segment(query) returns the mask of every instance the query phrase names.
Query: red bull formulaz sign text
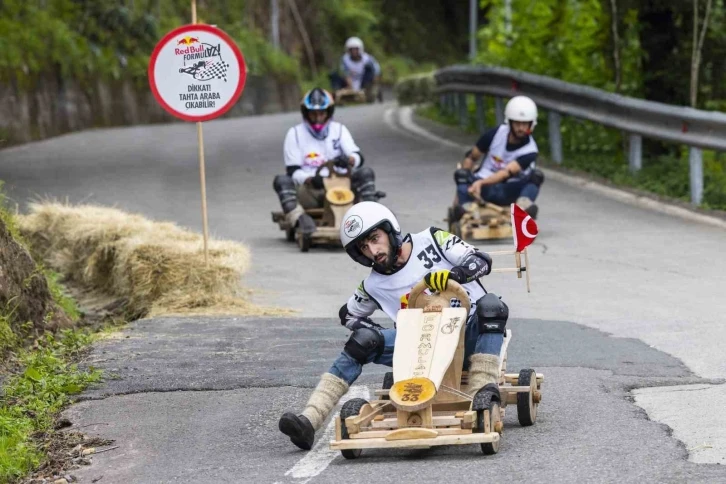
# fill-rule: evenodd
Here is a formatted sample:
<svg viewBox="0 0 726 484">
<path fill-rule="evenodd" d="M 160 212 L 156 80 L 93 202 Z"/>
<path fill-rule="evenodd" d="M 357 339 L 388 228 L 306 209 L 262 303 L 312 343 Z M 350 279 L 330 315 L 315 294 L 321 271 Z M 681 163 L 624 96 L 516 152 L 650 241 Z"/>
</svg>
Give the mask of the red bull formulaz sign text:
<svg viewBox="0 0 726 484">
<path fill-rule="evenodd" d="M 181 27 L 170 32 L 158 43 L 152 54 L 148 72 L 152 92 L 162 107 L 176 117 L 189 121 L 205 121 L 222 115 L 232 107 L 242 93 L 246 77 L 246 66 L 241 53 L 235 43 L 226 33 L 212 26 L 196 24 Z"/>
</svg>

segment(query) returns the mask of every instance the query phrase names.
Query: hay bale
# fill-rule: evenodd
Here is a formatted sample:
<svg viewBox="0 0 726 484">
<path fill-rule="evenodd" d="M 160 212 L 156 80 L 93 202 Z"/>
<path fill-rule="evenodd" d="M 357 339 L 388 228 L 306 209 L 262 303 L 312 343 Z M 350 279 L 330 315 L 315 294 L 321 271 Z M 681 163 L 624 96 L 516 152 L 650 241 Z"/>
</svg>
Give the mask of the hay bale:
<svg viewBox="0 0 726 484">
<path fill-rule="evenodd" d="M 240 279 L 249 267 L 250 253 L 246 247 L 233 241 L 210 239 L 208 243 L 209 265 L 204 263 L 203 236 L 168 222 L 157 222 L 113 208 L 90 205 L 73 206 L 55 202 L 32 203 L 29 215 L 20 216 L 20 229 L 48 264 L 76 283 L 125 301 L 127 316 L 134 317 L 172 313 L 192 313 L 279 314 L 285 311 L 257 307 L 242 298 Z"/>
</svg>

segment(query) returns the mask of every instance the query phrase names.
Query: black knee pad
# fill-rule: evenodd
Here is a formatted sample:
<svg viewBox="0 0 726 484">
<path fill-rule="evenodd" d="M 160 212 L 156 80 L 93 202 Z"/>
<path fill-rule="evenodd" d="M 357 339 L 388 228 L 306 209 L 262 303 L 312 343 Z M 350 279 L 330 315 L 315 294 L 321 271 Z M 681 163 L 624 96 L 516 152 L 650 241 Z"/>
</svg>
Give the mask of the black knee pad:
<svg viewBox="0 0 726 484">
<path fill-rule="evenodd" d="M 344 351 L 361 364 L 366 364 L 370 355 L 375 354 L 378 358 L 383 352 L 385 345 L 383 334 L 379 331 L 368 328 L 359 328 L 354 331 L 344 346 Z"/>
<path fill-rule="evenodd" d="M 273 186 L 274 190 L 278 193 L 286 189 L 290 189 L 295 190 L 295 185 L 293 180 L 291 176 L 285 175 L 276 175 L 273 181 Z"/>
<path fill-rule="evenodd" d="M 295 185 L 293 180 L 290 176 L 284 175 L 278 175 L 274 178 L 273 185 L 274 189 L 278 195 L 284 213 L 287 213 L 294 209 L 297 205 L 297 194 Z"/>
<path fill-rule="evenodd" d="M 544 180 L 545 179 L 544 174 L 541 170 L 537 169 L 535 169 L 530 176 L 530 182 L 539 187 L 543 184 Z"/>
<path fill-rule="evenodd" d="M 505 329 L 509 314 L 508 307 L 495 293 L 488 293 L 477 301 L 477 307 L 476 311 L 479 331 L 480 334 L 487 333 L 505 333 Z"/>
<path fill-rule="evenodd" d="M 351 177 L 351 186 L 358 194 L 362 202 L 363 201 L 377 201 L 375 185 L 375 173 L 370 167 L 364 166 L 354 171 Z"/>
<path fill-rule="evenodd" d="M 474 177 L 471 171 L 466 169 L 461 168 L 454 171 L 454 180 L 457 185 L 464 184 L 470 184 L 474 181 Z"/>
</svg>

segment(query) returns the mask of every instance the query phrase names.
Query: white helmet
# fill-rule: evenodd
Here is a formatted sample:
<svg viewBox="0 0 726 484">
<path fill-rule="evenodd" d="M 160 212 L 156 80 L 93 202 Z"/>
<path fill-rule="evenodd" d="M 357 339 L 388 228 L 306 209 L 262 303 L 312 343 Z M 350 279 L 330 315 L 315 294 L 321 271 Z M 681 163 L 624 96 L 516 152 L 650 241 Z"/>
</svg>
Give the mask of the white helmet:
<svg viewBox="0 0 726 484">
<path fill-rule="evenodd" d="M 515 96 L 509 100 L 505 108 L 505 122 L 507 125 L 511 121 L 531 122 L 532 123 L 530 131 L 533 131 L 537 123 L 538 112 L 536 104 L 528 97 L 524 96 Z"/>
<path fill-rule="evenodd" d="M 343 246 L 350 257 L 357 262 L 367 267 L 373 266 L 378 272 L 391 272 L 392 267 L 383 267 L 367 257 L 361 252 L 356 241 L 367 235 L 376 228 L 380 228 L 386 232 L 393 250 L 392 255 L 396 256 L 402 244 L 402 239 L 400 226 L 394 214 L 386 207 L 380 203 L 369 201 L 364 201 L 354 205 L 345 213 L 340 229 L 340 238 Z"/>
<path fill-rule="evenodd" d="M 345 49 L 346 51 L 353 48 L 357 48 L 360 49 L 361 53 L 362 53 L 364 49 L 364 45 L 362 40 L 360 38 L 356 37 L 351 37 L 349 38 L 348 38 L 345 44 Z"/>
</svg>

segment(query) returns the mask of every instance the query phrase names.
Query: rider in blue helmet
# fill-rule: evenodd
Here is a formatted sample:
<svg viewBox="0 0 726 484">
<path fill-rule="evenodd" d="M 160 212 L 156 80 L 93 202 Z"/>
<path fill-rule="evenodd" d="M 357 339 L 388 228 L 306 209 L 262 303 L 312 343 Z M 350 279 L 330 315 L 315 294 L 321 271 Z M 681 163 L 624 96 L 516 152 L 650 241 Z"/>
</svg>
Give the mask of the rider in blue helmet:
<svg viewBox="0 0 726 484">
<path fill-rule="evenodd" d="M 322 179 L 329 175 L 327 168 L 323 168 L 318 176 L 316 170 L 330 160 L 334 160 L 336 172 L 345 173 L 346 169 L 351 168 L 351 185 L 359 201 L 376 201 L 386 195 L 375 190 L 375 175 L 372 169 L 364 164 L 364 158 L 346 126 L 332 119 L 335 109 L 334 99 L 330 93 L 323 89 L 316 87 L 305 94 L 300 105 L 303 122 L 289 129 L 285 138 L 283 151 L 286 173 L 275 177 L 273 186 L 279 198 L 285 216 L 292 227 L 298 227 L 303 234 L 309 234 L 315 231 L 316 227 L 312 217 L 305 213 L 305 209 L 324 207 L 325 190 Z"/>
</svg>

